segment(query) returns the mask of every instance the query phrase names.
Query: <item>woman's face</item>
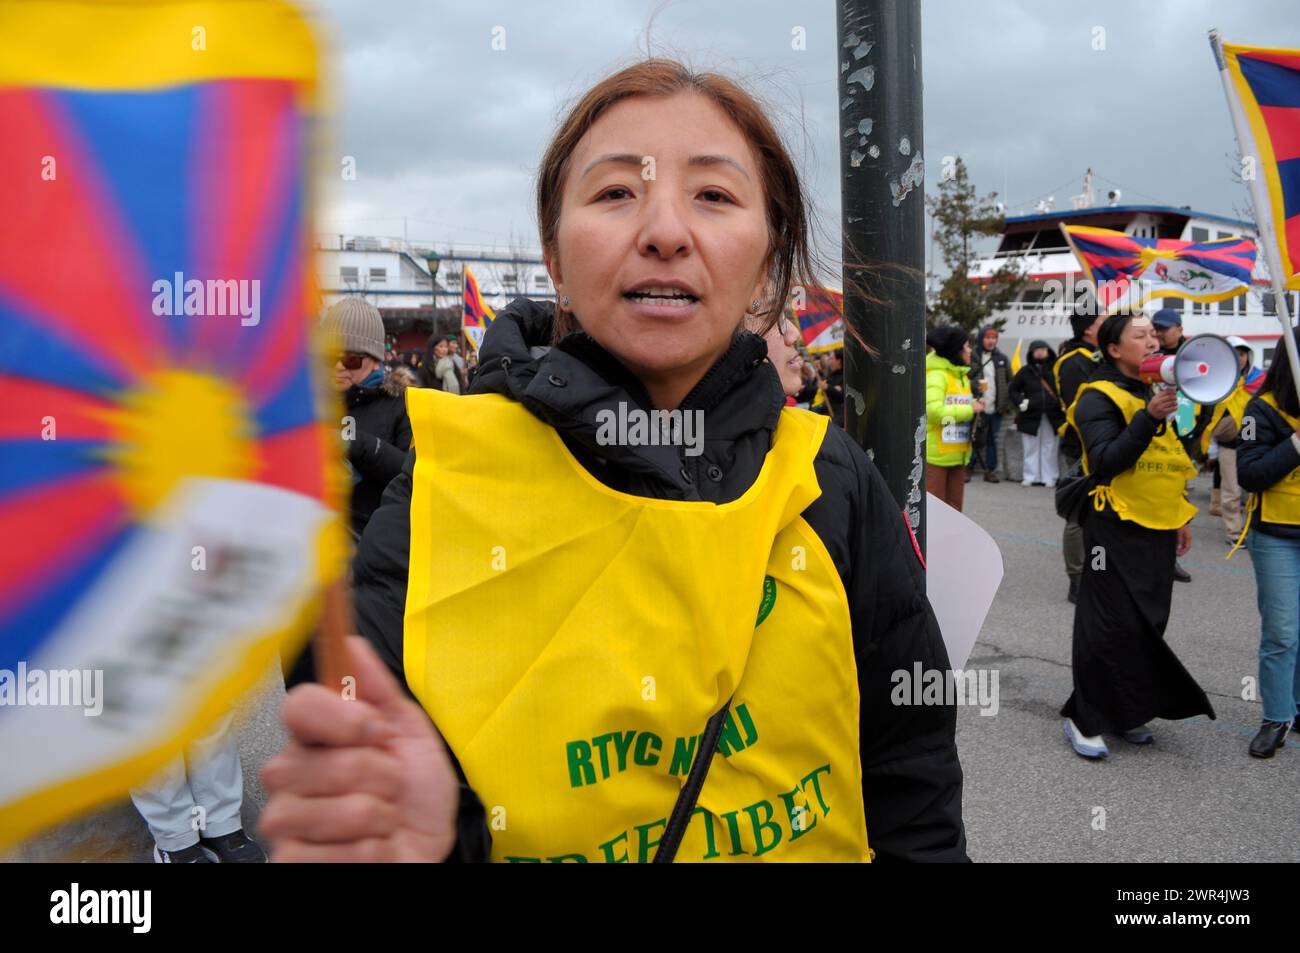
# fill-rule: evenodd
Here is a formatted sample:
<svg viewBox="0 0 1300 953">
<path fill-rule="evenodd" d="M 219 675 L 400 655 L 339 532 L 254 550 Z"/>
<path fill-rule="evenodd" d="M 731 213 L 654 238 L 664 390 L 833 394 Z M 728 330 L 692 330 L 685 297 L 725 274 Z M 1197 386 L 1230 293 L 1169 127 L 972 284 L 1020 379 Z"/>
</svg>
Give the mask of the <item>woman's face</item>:
<svg viewBox="0 0 1300 953">
<path fill-rule="evenodd" d="M 449 346 L 447 340 L 440 340 L 435 343 L 434 350 L 435 357 L 439 359 L 448 356 L 449 350 Z"/>
<path fill-rule="evenodd" d="M 1031 360 L 1038 363 L 1041 363 L 1046 361 L 1048 357 L 1048 350 L 1045 348 L 1036 348 L 1031 354 Z"/>
<path fill-rule="evenodd" d="M 684 93 L 666 97 L 638 97 L 615 104 L 594 124 L 573 151 L 564 185 L 555 247 L 545 251 L 546 265 L 559 294 L 571 298 L 570 309 L 583 329 L 641 378 L 657 407 L 674 407 L 727 348 L 752 301 L 763 298 L 769 257 L 769 236 L 758 168 L 745 138 L 718 107 L 700 94 Z"/>
<path fill-rule="evenodd" d="M 969 365 L 972 354 L 972 345 L 968 340 L 963 346 L 961 353 L 961 363 L 964 364 Z"/>
<path fill-rule="evenodd" d="M 1109 344 L 1108 349 L 1117 364 L 1130 376 L 1136 377 L 1141 363 L 1146 357 L 1159 351 L 1160 345 L 1148 317 L 1134 317 L 1128 323 L 1121 334 L 1118 344 Z"/>
<path fill-rule="evenodd" d="M 788 396 L 795 396 L 803 387 L 802 371 L 804 366 L 804 361 L 795 346 L 799 336 L 799 331 L 795 323 L 783 318 L 763 335 L 767 345 L 768 359 L 778 372 L 784 393 Z"/>
</svg>

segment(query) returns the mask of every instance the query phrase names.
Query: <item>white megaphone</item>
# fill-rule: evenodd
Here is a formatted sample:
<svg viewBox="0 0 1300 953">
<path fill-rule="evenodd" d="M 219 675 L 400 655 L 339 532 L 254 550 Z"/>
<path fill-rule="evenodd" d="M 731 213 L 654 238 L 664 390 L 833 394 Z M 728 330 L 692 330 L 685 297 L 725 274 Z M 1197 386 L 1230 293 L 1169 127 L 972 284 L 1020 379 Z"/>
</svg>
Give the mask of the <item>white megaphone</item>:
<svg viewBox="0 0 1300 953">
<path fill-rule="evenodd" d="M 1236 351 L 1226 339 L 1212 334 L 1202 334 L 1185 340 L 1175 355 L 1156 354 L 1144 359 L 1140 367 L 1140 376 L 1145 383 L 1175 386 L 1187 399 L 1204 406 L 1214 405 L 1226 398 L 1236 386 L 1240 373 Z"/>
</svg>

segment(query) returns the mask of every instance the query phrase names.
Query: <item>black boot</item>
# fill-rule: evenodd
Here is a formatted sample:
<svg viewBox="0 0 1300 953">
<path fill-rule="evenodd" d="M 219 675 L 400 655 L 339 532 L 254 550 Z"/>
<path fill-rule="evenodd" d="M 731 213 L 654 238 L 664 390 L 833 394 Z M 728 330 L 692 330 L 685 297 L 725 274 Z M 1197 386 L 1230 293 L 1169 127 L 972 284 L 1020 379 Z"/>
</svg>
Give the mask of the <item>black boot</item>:
<svg viewBox="0 0 1300 953">
<path fill-rule="evenodd" d="M 1174 572 L 1174 577 L 1176 581 L 1186 583 L 1191 581 L 1191 576 L 1176 560 Z"/>
<path fill-rule="evenodd" d="M 1272 758 L 1277 749 L 1284 746 L 1284 742 L 1289 726 L 1286 722 L 1278 722 L 1264 721 L 1259 731 L 1248 747 L 1251 756 L 1259 758 Z"/>
<path fill-rule="evenodd" d="M 1077 604 L 1078 598 L 1079 578 L 1077 576 L 1069 578 L 1069 587 L 1067 595 L 1068 601 L 1072 604 Z"/>
</svg>

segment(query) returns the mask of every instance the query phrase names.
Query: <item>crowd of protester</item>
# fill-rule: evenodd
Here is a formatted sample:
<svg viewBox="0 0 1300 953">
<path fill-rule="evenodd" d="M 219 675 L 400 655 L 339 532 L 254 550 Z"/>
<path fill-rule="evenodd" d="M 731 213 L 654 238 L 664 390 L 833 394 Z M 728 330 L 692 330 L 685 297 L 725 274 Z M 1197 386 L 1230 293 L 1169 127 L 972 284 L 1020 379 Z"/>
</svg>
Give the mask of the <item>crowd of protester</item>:
<svg viewBox="0 0 1300 953">
<path fill-rule="evenodd" d="M 960 511 L 972 469 L 982 466 L 985 480 L 997 484 L 1002 417 L 1012 412 L 1022 447 L 1022 486 L 1054 489 L 1057 513 L 1065 519 L 1062 546 L 1070 602 L 1075 604 L 1072 656 L 1073 692 L 1062 709 L 1066 739 L 1078 755 L 1094 760 L 1109 755 L 1105 733 L 1142 746 L 1155 740 L 1150 721 L 1216 715 L 1207 696 L 1165 642 L 1174 581 L 1192 581 L 1178 560 L 1191 549 L 1189 483 L 1203 469 L 1214 474 L 1210 515 L 1221 518 L 1227 546 L 1246 546 L 1252 556 L 1260 617 L 1259 678 L 1264 720 L 1247 749 L 1256 758 L 1270 758 L 1300 724 L 1300 431 L 1300 409 L 1285 347 L 1280 342 L 1267 372 L 1253 366 L 1251 348 L 1242 338 L 1230 337 L 1240 373 L 1234 390 L 1215 406 L 1190 406 L 1185 427 L 1178 424 L 1179 397 L 1175 388 L 1144 382 L 1139 367 L 1148 356 L 1176 354 L 1185 341 L 1178 311 L 1162 309 L 1150 316 L 1138 310 L 1071 317 L 1072 335 L 1057 354 L 1044 340 L 1031 341 L 1014 376 L 991 325 L 972 337 L 954 324 L 934 328 L 927 334 L 927 490 Z M 1243 514 L 1241 491 L 1251 494 Z"/>
</svg>

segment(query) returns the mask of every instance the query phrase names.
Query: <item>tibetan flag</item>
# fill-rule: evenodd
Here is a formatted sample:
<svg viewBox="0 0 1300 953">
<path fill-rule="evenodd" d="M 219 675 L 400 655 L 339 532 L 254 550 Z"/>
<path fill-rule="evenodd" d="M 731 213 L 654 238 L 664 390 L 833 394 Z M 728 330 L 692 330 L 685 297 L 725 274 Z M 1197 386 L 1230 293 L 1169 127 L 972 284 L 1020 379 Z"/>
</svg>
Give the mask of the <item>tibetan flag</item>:
<svg viewBox="0 0 1300 953">
<path fill-rule="evenodd" d="M 338 510 L 343 478 L 337 424 L 327 425 L 323 365 L 315 357 L 307 176 L 310 131 L 317 122 L 317 54 L 313 32 L 292 6 L 271 0 L 216 2 L 107 2 L 99 0 L 0 1 L 0 165 L 5 223 L 0 239 L 0 538 L 0 847 L 141 785 L 233 707 L 277 660 L 303 644 L 321 586 L 339 577 L 344 563 Z"/>
<path fill-rule="evenodd" d="M 484 334 L 495 318 L 495 313 L 487 304 L 482 294 L 477 281 L 467 266 L 464 270 L 463 310 L 462 330 L 476 353 L 481 345 Z"/>
<path fill-rule="evenodd" d="M 807 289 L 804 306 L 793 309 L 798 318 L 803 342 L 809 353 L 825 353 L 843 348 L 843 293 L 832 289 Z"/>
<path fill-rule="evenodd" d="M 1140 307 L 1153 298 L 1178 297 L 1201 302 L 1221 301 L 1246 292 L 1249 288 L 1257 248 L 1252 241 L 1238 237 L 1199 242 L 1131 236 L 1123 232 L 1093 227 L 1061 225 L 1066 239 L 1097 292 L 1099 307 L 1108 315 L 1122 306 Z"/>
<path fill-rule="evenodd" d="M 1300 289 L 1300 50 L 1271 49 L 1224 44 L 1223 50 L 1232 90 L 1239 102 L 1248 122 L 1258 164 L 1256 172 L 1261 178 L 1267 208 L 1255 210 L 1257 215 L 1270 217 L 1277 240 L 1283 274 L 1280 279 L 1287 289 Z M 1243 152 L 1249 147 L 1242 142 Z"/>
</svg>

